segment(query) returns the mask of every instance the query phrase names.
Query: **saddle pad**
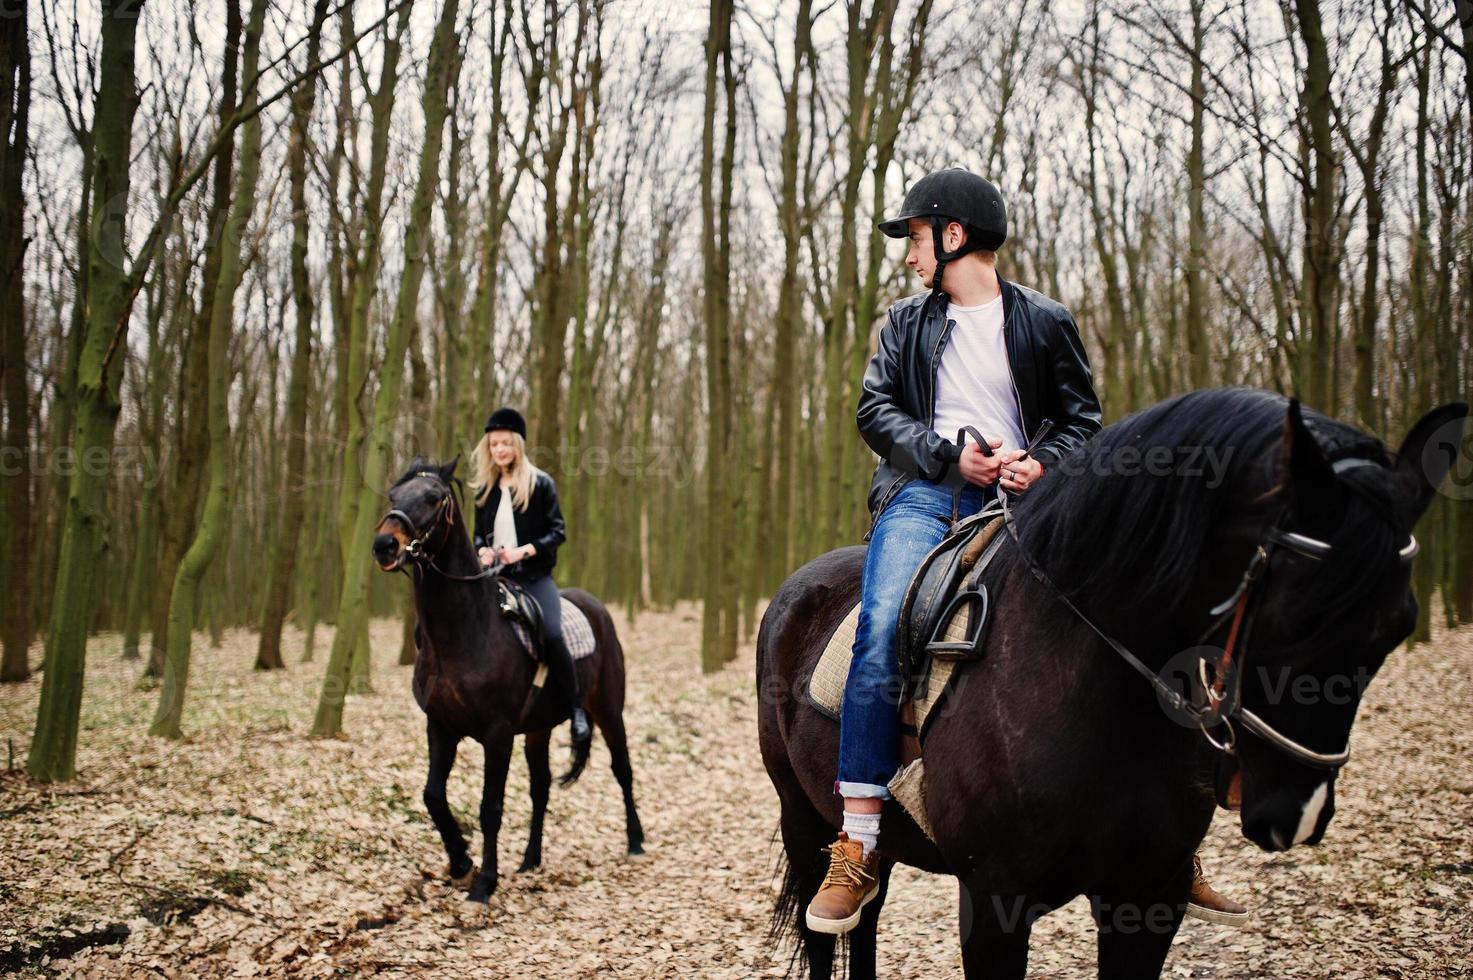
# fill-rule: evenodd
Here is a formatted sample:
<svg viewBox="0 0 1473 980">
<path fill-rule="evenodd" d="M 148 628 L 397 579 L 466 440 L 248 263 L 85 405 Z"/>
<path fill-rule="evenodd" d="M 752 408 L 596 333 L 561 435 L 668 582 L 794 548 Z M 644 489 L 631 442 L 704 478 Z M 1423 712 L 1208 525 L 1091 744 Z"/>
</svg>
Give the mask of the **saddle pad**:
<svg viewBox="0 0 1473 980">
<path fill-rule="evenodd" d="M 589 656 L 594 652 L 595 640 L 591 625 L 583 611 L 564 596 L 560 596 L 563 635 L 565 643 L 573 659 L 578 660 Z M 519 639 L 526 654 L 530 657 L 536 658 L 531 639 L 524 625 L 516 620 L 511 620 L 511 624 Z"/>
<path fill-rule="evenodd" d="M 809 695 L 815 706 L 831 718 L 838 719 L 852 656 L 860 606 L 857 602 L 837 628 L 823 652 L 810 680 Z M 917 732 L 923 732 L 931 711 L 940 700 L 948 685 L 957 661 L 933 659 L 913 695 Z M 947 641 L 961 641 L 965 639 L 971 614 L 970 607 L 962 607 L 947 624 L 944 636 Z"/>
</svg>

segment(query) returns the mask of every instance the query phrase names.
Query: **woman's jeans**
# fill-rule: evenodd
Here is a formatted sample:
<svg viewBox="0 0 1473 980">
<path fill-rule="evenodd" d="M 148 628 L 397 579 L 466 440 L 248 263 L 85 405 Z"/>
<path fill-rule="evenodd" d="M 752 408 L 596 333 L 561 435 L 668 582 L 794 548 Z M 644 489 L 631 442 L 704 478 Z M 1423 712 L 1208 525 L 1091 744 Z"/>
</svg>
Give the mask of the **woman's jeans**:
<svg viewBox="0 0 1473 980">
<path fill-rule="evenodd" d="M 869 543 L 863 573 L 861 606 L 841 711 L 837 793 L 845 797 L 891 797 L 886 786 L 899 767 L 899 706 L 901 683 L 896 658 L 895 640 L 900 607 L 911 579 L 927 554 L 947 536 L 952 516 L 953 490 L 918 478 L 904 486 L 878 517 Z M 968 484 L 961 494 L 959 518 L 977 513 L 994 491 Z"/>
<path fill-rule="evenodd" d="M 571 656 L 563 639 L 561 621 L 561 607 L 558 589 L 551 575 L 543 575 L 533 579 L 517 577 L 516 581 L 524 587 L 536 600 L 542 611 L 544 655 L 554 682 L 569 699 L 576 699 L 579 693 L 576 673 Z"/>
</svg>

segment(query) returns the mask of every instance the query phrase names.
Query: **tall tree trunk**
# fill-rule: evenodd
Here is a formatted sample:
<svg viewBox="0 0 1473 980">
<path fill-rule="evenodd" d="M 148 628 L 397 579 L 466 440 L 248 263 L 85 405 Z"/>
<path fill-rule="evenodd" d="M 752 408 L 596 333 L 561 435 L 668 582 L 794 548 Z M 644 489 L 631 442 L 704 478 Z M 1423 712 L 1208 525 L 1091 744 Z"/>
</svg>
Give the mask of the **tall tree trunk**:
<svg viewBox="0 0 1473 980">
<path fill-rule="evenodd" d="M 298 87 L 292 101 L 292 121 L 288 158 L 293 235 L 291 251 L 291 270 L 296 332 L 286 411 L 287 469 L 283 483 L 286 497 L 272 552 L 269 581 L 261 623 L 256 668 L 264 670 L 285 667 L 281 654 L 281 633 L 289 601 L 305 509 L 306 487 L 306 448 L 308 388 L 311 377 L 314 301 L 307 263 L 310 231 L 306 197 L 307 171 L 306 150 L 317 85 L 314 78 Z M 307 44 L 306 64 L 314 64 L 319 56 L 322 28 L 327 14 L 328 0 L 315 0 Z"/>
<path fill-rule="evenodd" d="M 1185 327 L 1189 386 L 1194 389 L 1207 387 L 1211 382 L 1206 302 L 1207 235 L 1204 200 L 1206 183 L 1204 154 L 1205 130 L 1205 94 L 1203 52 L 1205 33 L 1203 22 L 1204 0 L 1191 0 L 1190 9 L 1192 25 L 1190 54 L 1190 144 L 1187 161 L 1188 193 L 1188 257 L 1183 269 L 1186 282 L 1187 306 Z"/>
<path fill-rule="evenodd" d="M 89 252 L 91 237 L 95 132 L 79 122 L 72 130 L 80 157 L 81 182 L 78 211 L 73 228 L 75 248 L 75 277 L 67 331 L 63 343 L 65 354 L 47 444 L 54 446 L 68 445 L 75 428 L 77 400 L 77 378 L 87 326 L 87 299 L 89 291 Z M 54 516 L 49 531 L 41 540 L 37 566 L 40 580 L 33 601 L 34 622 L 49 622 L 70 490 L 70 479 L 60 474 L 50 474 L 37 495 L 50 501 L 49 509 Z"/>
<path fill-rule="evenodd" d="M 889 27 L 894 15 L 895 0 L 874 0 L 869 16 L 864 15 L 862 0 L 848 0 L 845 7 L 846 90 L 844 135 L 845 161 L 840 193 L 838 246 L 824 322 L 823 375 L 825 382 L 822 467 L 818 476 L 818 506 L 822 523 L 819 531 L 821 547 L 834 547 L 843 537 L 846 475 L 844 463 L 846 441 L 856 439 L 850 374 L 850 346 L 858 332 L 854 307 L 858 265 L 858 211 L 861 185 L 868 167 L 869 153 L 872 145 L 875 105 L 869 82 L 877 59 L 877 44 L 889 45 Z"/>
<path fill-rule="evenodd" d="M 1356 327 L 1353 399 L 1356 423 L 1374 432 L 1379 431 L 1374 394 L 1376 333 L 1380 311 L 1380 291 L 1378 287 L 1381 240 L 1385 218 L 1380 162 L 1380 152 L 1397 80 L 1397 62 L 1391 49 L 1394 0 L 1386 0 L 1383 5 L 1385 20 L 1380 34 L 1381 56 L 1381 73 L 1376 102 L 1363 148 L 1359 150 L 1351 140 L 1347 142 L 1361 170 L 1366 212 L 1366 244 L 1362 302 Z"/>
<path fill-rule="evenodd" d="M 880 275 L 888 241 L 871 222 L 866 235 L 868 254 L 862 277 L 856 257 L 852 304 L 852 334 L 847 341 L 849 365 L 844 374 L 846 389 L 846 413 L 840 423 L 846 431 L 841 458 L 840 526 L 844 540 L 860 540 L 868 524 L 864 488 L 871 471 L 871 456 L 851 421 L 859 384 L 871 351 L 870 341 L 881 315 L 879 299 Z M 875 153 L 871 180 L 871 214 L 885 213 L 885 177 L 893 160 L 902 122 L 910 110 L 923 69 L 932 0 L 921 0 L 905 27 L 908 47 L 897 68 L 896 48 L 892 38 L 894 8 L 890 7 L 881 23 L 872 94 L 868 100 L 876 105 L 869 135 Z"/>
<path fill-rule="evenodd" d="M 354 639 L 367 623 L 370 564 L 365 551 L 377 518 L 375 506 L 388 472 L 392 434 L 389 426 L 399 407 L 406 347 L 415 330 L 417 303 L 426 265 L 427 243 L 424 237 L 432 234 L 431 219 L 448 108 L 448 93 L 458 74 L 458 45 L 455 32 L 458 0 L 445 0 L 431 45 L 425 79 L 423 110 L 426 126 L 415 189 L 405 230 L 405 259 L 380 374 L 371 439 L 354 524 L 344 548 L 347 555 L 334 642 L 313 727 L 314 736 L 333 737 L 342 732 L 342 717 Z"/>
<path fill-rule="evenodd" d="M 1111 179 L 1101 180 L 1098 158 L 1101 152 L 1098 115 L 1103 74 L 1100 63 L 1102 43 L 1098 6 L 1091 6 L 1091 60 L 1081 81 L 1087 144 L 1087 190 L 1091 215 L 1092 238 L 1101 270 L 1101 281 L 1107 314 L 1107 327 L 1103 340 L 1108 368 L 1102 404 L 1108 418 L 1117 419 L 1131 412 L 1129 381 L 1136 367 L 1128 361 L 1127 336 L 1129 329 L 1117 261 L 1118 254 L 1112 218 L 1114 187 Z"/>
<path fill-rule="evenodd" d="M 562 160 L 568 146 L 571 123 L 582 95 L 576 75 L 569 74 L 566 97 L 555 79 L 550 88 L 559 100 L 548 102 L 549 119 L 544 119 L 543 184 L 543 238 L 538 281 L 534 292 L 533 335 L 535 358 L 533 403 L 535 408 L 529 434 L 534 462 L 557 480 L 562 476 L 561 458 L 564 440 L 561 390 L 566 364 L 567 328 L 572 311 L 572 288 L 563 280 L 564 266 L 573 253 L 573 215 L 577 199 L 577 173 L 570 176 L 571 193 L 565 214 L 558 193 Z M 543 50 L 546 56 L 576 62 L 577 53 L 583 51 L 588 23 L 588 0 L 579 0 L 571 57 L 563 54 L 559 39 L 561 12 L 551 0 L 545 6 L 546 33 Z M 575 144 L 580 134 L 573 134 Z"/>
<path fill-rule="evenodd" d="M 352 271 L 354 283 L 350 320 L 341 408 L 347 420 L 337 523 L 342 589 L 348 588 L 350 566 L 361 556 L 361 545 L 352 538 L 358 519 L 357 508 L 366 491 L 376 493 L 380 488 L 366 482 L 368 464 L 364 454 L 367 434 L 370 317 L 382 247 L 381 230 L 390 128 L 402 46 L 412 4 L 404 4 L 391 31 L 386 33 L 378 87 L 370 95 L 371 116 L 370 155 L 367 185 L 361 209 L 360 241 Z M 344 639 L 353 643 L 353 688 L 362 693 L 367 686 L 369 657 L 366 617 L 355 620 L 354 634 Z M 341 636 L 344 624 L 338 623 L 337 635 Z M 346 599 L 340 594 L 338 600 L 340 609 Z"/>
<path fill-rule="evenodd" d="M 233 183 L 233 138 L 212 161 L 212 200 L 206 216 L 207 245 L 202 277 L 200 308 L 188 330 L 182 349 L 184 379 L 181 388 L 180 422 L 175 454 L 174 477 L 164 515 L 160 556 L 150 618 L 152 633 L 146 678 L 162 677 L 168 641 L 168 622 L 173 586 L 181 560 L 196 525 L 200 496 L 204 489 L 209 445 L 208 408 L 208 335 L 219 278 L 224 230 L 228 221 Z M 237 110 L 239 57 L 242 24 L 238 0 L 226 0 L 221 91 L 217 111 L 220 126 L 225 126 Z"/>
<path fill-rule="evenodd" d="M 732 0 L 711 0 L 708 33 L 705 46 L 705 100 L 702 136 L 701 199 L 707 407 L 706 490 L 703 627 L 701 656 L 702 668 L 708 672 L 721 668 L 737 626 L 728 616 L 728 581 L 733 571 L 728 560 L 732 532 L 727 503 L 732 498 L 726 483 L 726 464 L 731 448 L 731 416 L 730 341 L 728 330 L 728 289 L 722 257 L 731 243 L 721 235 L 726 221 L 718 222 L 717 195 L 729 199 L 730 160 L 716 161 L 715 126 L 722 91 L 717 88 L 718 63 L 730 64 Z M 736 104 L 729 102 L 724 106 L 731 127 L 735 127 Z M 714 184 L 724 182 L 719 191 Z"/>
<path fill-rule="evenodd" d="M 793 75 L 784 90 L 785 123 L 781 155 L 781 186 L 778 217 L 784 242 L 783 274 L 779 288 L 773 370 L 768 401 L 776 403 L 776 445 L 774 507 L 771 523 L 772 536 L 765 546 L 770 556 L 770 566 L 764 573 L 766 583 L 774 583 L 795 566 L 795 533 L 793 497 L 798 471 L 798 397 L 801 391 L 794 371 L 797 340 L 802 321 L 803 285 L 800 274 L 802 240 L 798 173 L 800 152 L 806 127 L 799 125 L 800 86 L 804 65 L 813 58 L 811 32 L 813 19 L 812 0 L 799 0 L 793 50 Z"/>
<path fill-rule="evenodd" d="M 508 176 L 505 163 L 506 125 L 504 75 L 507 56 L 512 49 L 514 17 L 510 0 L 504 0 L 499 30 L 493 25 L 489 55 L 490 127 L 487 144 L 488 173 L 486 206 L 477 259 L 477 282 L 470 315 L 468 356 L 463 360 L 457 388 L 463 398 L 455 412 L 457 445 L 473 445 L 480 437 L 483 412 L 496 398 L 492 351 L 498 303 L 498 279 L 503 236 L 518 186 L 529 165 L 527 150 L 531 136 L 537 130 L 537 115 L 529 112 Z M 529 105 L 538 105 L 546 64 L 542 58 L 533 58 L 526 84 Z"/>
<path fill-rule="evenodd" d="M 101 0 L 101 56 L 95 102 L 92 213 L 110 215 L 92 229 L 88 251 L 87 325 L 76 378 L 76 423 L 70 445 L 78 459 L 110 456 L 120 405 L 120 390 L 125 359 L 114 344 L 133 300 L 126 271 L 118 262 L 126 253 L 124 227 L 128 197 L 132 126 L 137 100 L 134 63 L 135 38 L 142 7 L 140 0 Z M 73 778 L 85 664 L 86 630 L 94 595 L 94 575 L 100 561 L 108 482 L 108 468 L 77 467 L 70 480 L 47 643 L 46 663 L 35 732 L 26 768 L 39 781 L 63 781 Z"/>
<path fill-rule="evenodd" d="M 27 374 L 23 268 L 26 245 L 22 178 L 27 154 L 31 77 L 26 4 L 22 4 L 0 19 L 0 387 L 5 423 L 0 448 L 0 499 L 3 503 L 3 557 L 8 579 L 3 602 L 3 624 L 0 628 L 0 682 L 24 681 L 29 675 L 31 555 L 31 475 L 34 469 L 29 460 L 31 414 Z"/>
<path fill-rule="evenodd" d="M 1318 0 L 1294 0 L 1300 34 L 1307 58 L 1299 97 L 1310 165 L 1303 175 L 1302 205 L 1305 229 L 1301 282 L 1305 342 L 1300 348 L 1302 392 L 1308 404 L 1332 413 L 1335 407 L 1329 403 L 1334 342 L 1338 332 L 1337 300 L 1339 289 L 1339 240 L 1336 187 L 1336 157 L 1333 143 L 1331 77 L 1327 40 L 1324 35 Z"/>
<path fill-rule="evenodd" d="M 139 660 L 145 607 L 151 597 L 152 576 L 149 570 L 156 567 L 161 473 L 142 485 L 138 509 L 138 533 L 133 545 L 128 581 L 122 659 Z M 160 273 L 149 283 L 150 305 L 148 313 L 148 375 L 153 381 L 148 387 L 146 410 L 140 417 L 140 442 L 159 450 L 162 457 L 165 354 L 168 341 L 161 333 L 161 322 L 167 309 L 177 314 L 178 308 L 169 298 L 167 263 L 160 263 Z M 187 276 L 181 271 L 178 285 L 181 295 L 187 288 Z M 170 315 L 170 334 L 174 334 L 181 317 Z M 161 237 L 159 247 L 163 251 L 167 240 Z"/>
<path fill-rule="evenodd" d="M 168 640 L 160 697 L 149 734 L 170 738 L 182 738 L 181 720 L 188 679 L 190 655 L 201 579 L 213 560 L 227 530 L 233 448 L 231 440 L 229 394 L 231 385 L 230 348 L 236 293 L 240 277 L 247 227 L 254 212 L 259 171 L 261 128 L 259 116 L 252 116 L 242 127 L 239 173 L 227 225 L 222 231 L 221 261 L 208 334 L 208 370 L 209 482 L 199 527 L 177 570 L 169 609 Z M 244 39 L 242 112 L 250 112 L 259 98 L 259 51 L 268 0 L 253 0 Z"/>
</svg>

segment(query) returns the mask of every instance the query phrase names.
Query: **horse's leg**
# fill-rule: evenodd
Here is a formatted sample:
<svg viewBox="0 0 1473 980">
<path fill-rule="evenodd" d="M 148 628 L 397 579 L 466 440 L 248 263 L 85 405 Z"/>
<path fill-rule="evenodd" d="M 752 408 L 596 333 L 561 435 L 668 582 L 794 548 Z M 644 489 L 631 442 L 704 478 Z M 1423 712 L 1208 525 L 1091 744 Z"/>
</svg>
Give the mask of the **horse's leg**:
<svg viewBox="0 0 1473 980">
<path fill-rule="evenodd" d="M 833 830 L 812 808 L 806 798 L 790 799 L 780 790 L 782 809 L 780 829 L 788 864 L 779 901 L 778 914 L 792 918 L 812 980 L 827 980 L 833 972 L 837 936 L 810 930 L 806 923 L 806 910 L 821 884 L 830 863 L 822 848 L 832 842 Z"/>
<path fill-rule="evenodd" d="M 621 705 L 603 705 L 600 698 L 594 709 L 595 721 L 611 754 L 611 769 L 621 789 L 626 813 L 626 829 L 629 855 L 644 854 L 643 846 L 644 836 L 641 823 L 636 810 L 633 788 L 633 777 Z"/>
<path fill-rule="evenodd" d="M 877 929 L 879 917 L 887 895 L 889 879 L 895 862 L 882 860 L 878 869 L 878 890 L 874 898 L 865 906 L 858 924 L 848 934 L 848 980 L 871 980 L 876 977 Z"/>
<path fill-rule="evenodd" d="M 1005 896 L 991 893 L 974 877 L 961 882 L 959 919 L 964 975 L 969 980 L 1021 980 L 1025 977 L 1032 923 L 1048 909 L 1023 895 Z"/>
<path fill-rule="evenodd" d="M 545 813 L 549 797 L 551 778 L 549 756 L 550 731 L 530 732 L 524 738 L 524 753 L 529 770 L 530 792 L 533 808 L 526 850 L 518 872 L 525 872 L 540 867 L 542 858 L 542 842 Z"/>
<path fill-rule="evenodd" d="M 432 722 L 427 722 L 427 736 L 429 759 L 429 771 L 423 795 L 423 801 L 441 838 L 449 860 L 449 874 L 452 879 L 460 879 L 472 869 L 472 863 L 468 856 L 468 844 L 449 807 L 446 789 L 447 781 L 456 757 L 459 738 L 442 731 Z"/>
<path fill-rule="evenodd" d="M 1173 874 L 1167 884 L 1153 892 L 1133 892 L 1122 895 L 1091 895 L 1091 910 L 1098 929 L 1098 976 L 1104 980 L 1120 978 L 1146 978 L 1159 976 L 1182 920 L 1190 890 L 1191 869 L 1188 863 L 1180 873 Z"/>
<path fill-rule="evenodd" d="M 470 901 L 486 902 L 495 890 L 497 883 L 497 844 L 502 817 L 505 786 L 514 739 L 513 735 L 508 732 L 487 737 L 483 744 L 485 749 L 485 774 L 479 815 L 483 839 L 483 854 L 481 868 L 467 896 Z"/>
</svg>

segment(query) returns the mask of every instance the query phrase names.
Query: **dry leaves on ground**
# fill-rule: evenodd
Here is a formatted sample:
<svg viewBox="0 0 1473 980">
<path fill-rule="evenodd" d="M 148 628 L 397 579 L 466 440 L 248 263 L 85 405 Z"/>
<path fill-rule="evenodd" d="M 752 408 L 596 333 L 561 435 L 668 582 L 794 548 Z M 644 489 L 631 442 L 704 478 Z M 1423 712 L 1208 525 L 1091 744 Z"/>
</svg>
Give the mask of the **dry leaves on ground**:
<svg viewBox="0 0 1473 980">
<path fill-rule="evenodd" d="M 542 871 L 505 876 L 489 907 L 468 905 L 444 878 L 444 855 L 419 798 L 425 770 L 423 720 L 408 691 L 409 669 L 387 666 L 400 638 L 396 622 L 374 623 L 377 692 L 350 700 L 345 740 L 307 739 L 322 666 L 297 664 L 303 639 L 287 633 L 287 672 L 255 673 L 253 634 L 228 633 L 218 650 L 198 642 L 182 743 L 145 735 L 157 694 L 136 689 L 137 664 L 120 661 L 117 636 L 92 640 L 76 783 L 40 788 L 13 770 L 0 777 L 0 970 L 81 976 L 331 976 L 748 977 L 781 975 L 787 958 L 766 948 L 777 805 L 758 756 L 751 649 L 719 675 L 702 676 L 698 670 L 699 609 L 688 605 L 617 621 L 630 664 L 628 724 L 649 854 L 638 861 L 623 855 L 623 812 L 603 746 L 578 784 L 552 793 Z M 1337 785 L 1337 816 L 1323 847 L 1262 854 L 1239 835 L 1234 819 L 1220 814 L 1204 850 L 1217 887 L 1255 907 L 1253 922 L 1242 932 L 1189 921 L 1180 932 L 1166 969 L 1172 977 L 1412 977 L 1473 975 L 1473 867 L 1469 803 L 1473 796 L 1473 629 L 1395 655 L 1368 694 L 1354 738 L 1355 760 Z M 881 925 L 880 971 L 885 976 L 959 976 L 954 883 L 900 868 Z M 1093 975 L 1093 928 L 1082 900 L 1040 921 L 1034 932 L 1032 974 L 1051 978 Z M 0 690 L 0 732 L 20 767 L 34 718 L 40 680 Z M 499 854 L 503 870 L 517 867 L 529 822 L 526 769 L 518 754 L 513 764 Z M 450 784 L 451 805 L 463 824 L 474 826 L 481 780 L 479 748 L 466 743 Z"/>
</svg>

